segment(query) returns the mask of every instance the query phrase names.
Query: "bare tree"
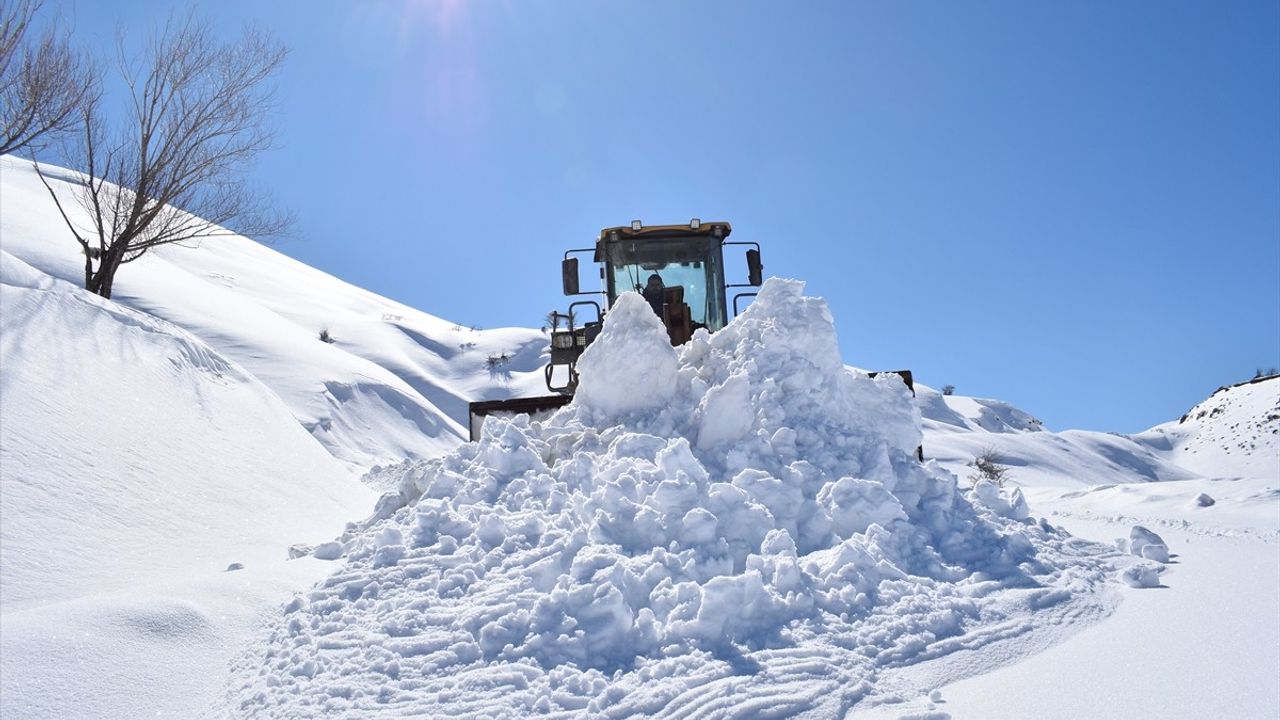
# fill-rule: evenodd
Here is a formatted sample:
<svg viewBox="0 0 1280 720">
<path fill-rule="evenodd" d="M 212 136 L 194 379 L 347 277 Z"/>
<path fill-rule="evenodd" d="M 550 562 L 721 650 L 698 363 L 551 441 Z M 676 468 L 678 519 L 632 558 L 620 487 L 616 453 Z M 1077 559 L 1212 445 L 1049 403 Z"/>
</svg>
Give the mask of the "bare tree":
<svg viewBox="0 0 1280 720">
<path fill-rule="evenodd" d="M 285 50 L 267 35 L 247 29 L 236 43 L 220 44 L 207 24 L 190 15 L 184 20 L 171 20 L 147 42 L 140 56 L 129 57 L 122 36 L 118 43 L 118 65 L 126 90 L 127 107 L 121 123 L 111 124 L 97 102 L 85 103 L 79 115 L 79 140 L 71 153 L 85 174 L 78 182 L 75 198 L 86 220 L 74 220 L 42 170 L 40 176 L 85 256 L 85 288 L 108 298 L 119 266 L 137 259 L 156 246 L 178 243 L 194 246 L 204 239 L 237 233 L 261 237 L 282 232 L 291 219 L 245 186 L 240 175 L 270 143 L 273 135 L 264 118 L 272 96 L 268 81 L 285 56 Z"/>
<path fill-rule="evenodd" d="M 993 482 L 998 486 L 1002 487 L 1010 472 L 1010 468 L 1002 463 L 1000 454 L 992 447 L 987 447 L 972 461 L 967 464 L 975 470 L 969 477 L 970 481 L 976 485 L 980 481 L 987 480 Z"/>
<path fill-rule="evenodd" d="M 26 147 L 37 149 L 53 136 L 69 130 L 75 125 L 76 111 L 97 96 L 97 85 L 91 64 L 84 55 L 72 49 L 65 33 L 56 22 L 51 22 L 43 32 L 34 33 L 33 22 L 43 0 L 0 0 L 0 154 L 7 154 Z"/>
</svg>

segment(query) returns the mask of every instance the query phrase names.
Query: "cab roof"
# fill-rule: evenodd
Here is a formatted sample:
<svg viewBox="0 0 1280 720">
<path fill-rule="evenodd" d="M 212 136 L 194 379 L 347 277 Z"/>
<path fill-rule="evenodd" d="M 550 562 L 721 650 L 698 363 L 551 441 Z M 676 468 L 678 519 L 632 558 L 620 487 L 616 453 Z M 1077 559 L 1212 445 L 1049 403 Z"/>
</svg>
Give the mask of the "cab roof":
<svg viewBox="0 0 1280 720">
<path fill-rule="evenodd" d="M 721 221 L 696 221 L 698 227 L 694 227 L 694 221 L 685 224 L 675 225 L 661 225 L 645 226 L 637 222 L 630 225 L 601 229 L 597 242 L 604 242 L 612 238 L 621 239 L 628 238 L 635 239 L 653 236 L 687 235 L 691 236 L 708 235 L 718 235 L 714 230 L 719 229 L 718 237 L 722 239 L 728 237 L 732 230 L 729 222 Z"/>
</svg>

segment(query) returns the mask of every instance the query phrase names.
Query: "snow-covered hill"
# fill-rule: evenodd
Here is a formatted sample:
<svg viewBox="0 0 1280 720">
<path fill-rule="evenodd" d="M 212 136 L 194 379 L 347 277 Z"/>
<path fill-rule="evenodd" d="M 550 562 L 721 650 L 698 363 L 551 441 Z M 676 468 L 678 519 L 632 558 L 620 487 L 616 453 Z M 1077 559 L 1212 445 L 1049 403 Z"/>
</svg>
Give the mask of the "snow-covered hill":
<svg viewBox="0 0 1280 720">
<path fill-rule="evenodd" d="M 1162 424 L 1136 436 L 1136 440 L 1181 466 L 1200 475 L 1220 477 L 1280 477 L 1280 376 L 1270 376 L 1222 388 L 1193 408 L 1177 421 Z"/>
<path fill-rule="evenodd" d="M 5 717 L 113 717 L 188 713 L 193 698 L 209 699 L 223 682 L 231 652 L 254 625 L 257 615 L 324 573 L 318 563 L 284 563 L 290 544 L 329 538 L 372 503 L 368 492 L 304 430 L 272 391 L 194 336 L 163 320 L 103 300 L 41 273 L 0 249 L 0 657 L 0 695 Z"/>
<path fill-rule="evenodd" d="M 1111 433 L 1073 430 L 1049 432 L 1030 415 L 998 400 L 943 395 L 925 385 L 917 385 L 917 402 L 921 409 L 927 458 L 935 459 L 962 478 L 973 474 L 968 464 L 984 453 L 993 452 L 1001 464 L 1012 467 L 1012 476 L 1018 485 L 1059 485 L 1068 483 L 1086 486 L 1144 481 L 1188 479 L 1196 475 L 1149 445 L 1126 436 Z"/>
<path fill-rule="evenodd" d="M 633 377 L 613 378 L 547 425 L 497 422 L 485 443 L 463 445 L 467 400 L 540 393 L 545 336 L 533 329 L 470 330 L 356 288 L 241 237 L 159 250 L 121 271 L 111 302 L 77 289 L 82 261 L 29 163 L 0 157 L 0 512 L 0 714 L 41 718 L 275 714 L 319 716 L 415 708 L 475 715 L 509 712 L 773 713 L 868 717 L 1161 717 L 1264 716 L 1280 706 L 1280 527 L 1279 380 L 1223 389 L 1182 419 L 1134 436 L 1044 428 L 1031 415 L 998 400 L 943 395 L 920 384 L 913 404 L 888 381 L 810 369 L 831 363 L 829 328 L 783 337 L 767 322 L 746 324 L 680 351 L 674 372 L 688 382 L 654 415 Z M 1160 532 L 1174 556 L 1157 578 L 1169 591 L 1146 593 L 1106 577 L 1143 560 L 1116 547 L 1139 524 Z M 971 461 L 988 450 L 1011 469 L 1006 488 L 971 488 Z M 373 497 L 355 478 L 376 464 L 370 485 L 399 487 L 370 521 Z M 965 548 L 1031 553 L 1021 564 L 964 555 Z M 337 539 L 312 557 L 286 561 L 286 546 Z M 925 469 L 902 458 L 923 437 Z M 1228 689 L 1229 697 L 1199 691 L 1206 683 Z M 489 356 L 511 358 L 492 371 Z"/>
<path fill-rule="evenodd" d="M 466 405 L 469 401 L 542 391 L 541 360 L 547 338 L 537 330 L 515 328 L 478 331 L 446 321 L 360 289 L 241 236 L 206 241 L 198 250 L 176 246 L 161 247 L 122 269 L 114 286 L 113 301 L 179 325 L 243 368 L 272 390 L 322 444 L 357 473 L 377 464 L 438 455 L 466 440 Z M 77 285 L 83 281 L 83 258 L 29 161 L 0 155 L 0 241 L 6 251 L 44 273 Z M 55 179 L 54 186 L 75 210 L 71 185 Z M 509 359 L 491 370 L 487 359 L 506 355 Z M 55 175 L 74 179 L 75 175 L 55 168 Z M 71 213 L 76 222 L 85 219 L 82 212 Z M 333 343 L 319 340 L 326 329 Z"/>
</svg>

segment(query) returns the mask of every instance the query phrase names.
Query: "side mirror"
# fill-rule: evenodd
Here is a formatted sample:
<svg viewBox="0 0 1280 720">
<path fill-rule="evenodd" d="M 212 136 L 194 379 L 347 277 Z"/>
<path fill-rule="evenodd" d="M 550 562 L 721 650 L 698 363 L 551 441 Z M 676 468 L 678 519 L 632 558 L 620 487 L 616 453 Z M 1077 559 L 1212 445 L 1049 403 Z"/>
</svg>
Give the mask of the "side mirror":
<svg viewBox="0 0 1280 720">
<path fill-rule="evenodd" d="M 579 294 L 578 258 L 565 258 L 562 262 L 562 282 L 564 295 L 569 296 Z"/>
<path fill-rule="evenodd" d="M 755 249 L 748 249 L 746 253 L 749 277 L 749 283 L 754 286 L 759 286 L 763 284 L 762 275 L 763 269 L 760 251 Z"/>
</svg>

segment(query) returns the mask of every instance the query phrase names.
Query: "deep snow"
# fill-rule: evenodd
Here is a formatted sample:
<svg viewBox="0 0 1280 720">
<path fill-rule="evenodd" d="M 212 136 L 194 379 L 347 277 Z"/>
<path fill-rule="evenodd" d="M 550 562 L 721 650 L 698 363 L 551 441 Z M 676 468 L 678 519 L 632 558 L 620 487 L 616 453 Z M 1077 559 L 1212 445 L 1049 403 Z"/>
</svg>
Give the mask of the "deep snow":
<svg viewBox="0 0 1280 720">
<path fill-rule="evenodd" d="M 1279 380 L 1224 389 L 1178 420 L 1134 436 L 1044 429 L 1031 415 L 998 400 L 942 395 L 919 383 L 916 401 L 930 468 L 903 486 L 953 473 L 959 480 L 950 520 L 974 513 L 977 528 L 1028 536 L 1037 564 L 1084 573 L 1074 590 L 1054 604 L 1066 574 L 1046 580 L 1047 599 L 1001 580 L 939 579 L 936 568 L 908 568 L 908 580 L 885 588 L 880 572 L 900 571 L 942 536 L 902 550 L 899 532 L 843 538 L 873 521 L 920 528 L 899 495 L 900 452 L 918 440 L 897 386 L 836 378 L 822 337 L 803 337 L 795 354 L 823 365 L 828 390 L 852 382 L 858 403 L 887 403 L 830 428 L 884 440 L 893 460 L 852 481 L 800 479 L 801 501 L 831 522 L 830 538 L 803 524 L 778 485 L 740 472 L 791 441 L 776 415 L 780 393 L 760 393 L 760 371 L 725 358 L 769 350 L 766 329 L 738 349 L 707 343 L 701 359 L 652 346 L 690 385 L 637 384 L 622 398 L 611 385 L 554 424 L 515 425 L 461 450 L 466 400 L 539 393 L 545 336 L 532 329 L 474 331 L 377 297 L 242 238 L 158 251 L 121 273 L 116 299 L 106 303 L 43 275 L 79 282 L 80 257 L 25 161 L 0 157 L 0 247 L 5 253 L 0 311 L 0 714 L 30 717 L 242 716 L 239 706 L 274 711 L 361 702 L 360 688 L 382 681 L 396 703 L 427 702 L 480 714 L 529 701 L 570 707 L 631 690 L 615 708 L 677 706 L 708 716 L 813 708 L 814 716 L 832 716 L 854 699 L 855 717 L 1265 717 L 1280 708 L 1280 523 Z M 606 587 L 602 615 L 592 615 L 595 599 L 567 594 L 549 607 L 552 618 L 639 633 L 632 670 L 573 659 L 589 641 L 537 644 L 534 619 L 490 626 L 493 616 L 560 581 L 579 592 Z M 1131 588 L 1117 577 L 1132 564 L 1151 561 L 1120 550 L 1138 524 L 1161 536 L 1171 556 L 1155 588 Z M 689 596 L 656 603 L 641 594 L 657 572 L 693 596 L 735 600 L 721 628 L 736 644 L 714 646 Z M 854 612 L 827 618 L 832 566 L 856 569 L 851 587 L 881 581 Z M 988 448 L 1013 468 L 1007 488 L 970 487 L 968 462 Z M 365 517 L 372 499 L 350 478 L 377 464 L 366 485 L 407 491 L 384 499 L 382 520 L 340 535 L 342 521 Z M 700 467 L 707 473 L 691 499 L 654 479 Z M 532 556 L 556 549 L 574 550 L 574 563 L 530 573 Z M 612 493 L 595 498 L 565 458 L 603 476 Z M 508 504 L 526 498 L 537 507 L 576 493 L 583 503 L 537 514 Z M 542 464 L 558 492 L 537 498 L 524 476 Z M 363 665 L 378 650 L 357 645 L 372 636 L 407 664 Z M 328 605 L 334 612 L 289 640 L 274 637 Z M 585 509 L 617 511 L 624 498 L 636 508 L 619 522 L 599 521 Z M 402 672 L 433 663 L 466 673 L 452 678 Z M 841 436 L 795 434 L 797 454 Z M 295 542 L 337 561 L 284 557 Z M 121 389 L 90 408 L 82 396 L 99 388 Z M 270 684 L 282 667 L 316 675 Z M 459 522 L 425 546 L 429 526 Z M 153 441 L 137 449 L 132 431 L 142 425 Z M 511 360 L 491 373 L 485 358 L 503 353 Z M 837 551 L 851 540 L 875 560 Z M 296 662 L 281 649 L 294 639 L 301 648 Z M 855 452 L 824 468 L 866 460 Z M 370 628 L 378 612 L 396 621 Z M 615 356 L 594 374 L 623 365 Z M 1023 513 L 1050 523 L 1018 523 Z"/>
</svg>

